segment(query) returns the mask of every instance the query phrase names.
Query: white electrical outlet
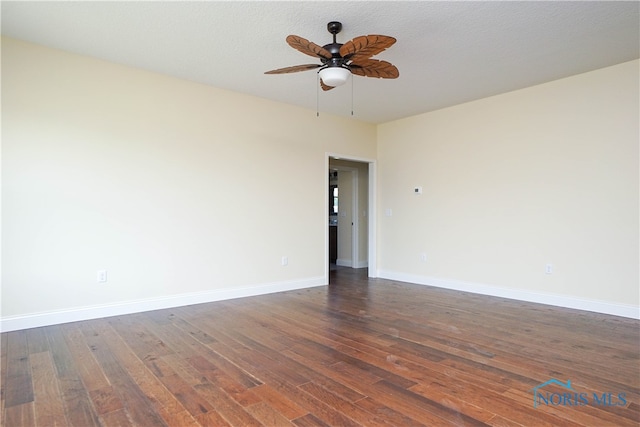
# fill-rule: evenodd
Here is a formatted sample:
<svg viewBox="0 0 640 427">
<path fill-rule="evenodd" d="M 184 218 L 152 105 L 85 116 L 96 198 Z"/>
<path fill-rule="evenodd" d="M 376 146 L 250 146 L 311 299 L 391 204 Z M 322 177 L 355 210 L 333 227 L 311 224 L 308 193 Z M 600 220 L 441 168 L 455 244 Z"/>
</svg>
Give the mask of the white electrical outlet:
<svg viewBox="0 0 640 427">
<path fill-rule="evenodd" d="M 99 283 L 103 283 L 107 282 L 107 270 L 98 270 L 97 273 L 97 282 Z"/>
<path fill-rule="evenodd" d="M 553 264 L 549 263 L 545 265 L 545 274 L 552 274 L 553 272 Z"/>
<path fill-rule="evenodd" d="M 281 265 L 283 266 L 287 266 L 288 264 L 288 257 L 286 256 L 282 256 L 281 261 Z"/>
</svg>

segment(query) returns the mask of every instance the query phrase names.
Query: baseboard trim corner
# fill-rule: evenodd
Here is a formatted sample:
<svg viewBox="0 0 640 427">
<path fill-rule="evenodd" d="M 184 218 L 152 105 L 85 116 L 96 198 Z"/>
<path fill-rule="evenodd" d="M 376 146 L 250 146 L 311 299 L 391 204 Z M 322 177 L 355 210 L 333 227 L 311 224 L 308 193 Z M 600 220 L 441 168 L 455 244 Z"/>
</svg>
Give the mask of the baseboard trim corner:
<svg viewBox="0 0 640 427">
<path fill-rule="evenodd" d="M 348 259 L 337 259 L 336 261 L 336 265 L 339 266 L 354 268 L 355 269 L 368 268 L 368 261 L 361 261 L 354 263 L 352 260 Z"/>
</svg>

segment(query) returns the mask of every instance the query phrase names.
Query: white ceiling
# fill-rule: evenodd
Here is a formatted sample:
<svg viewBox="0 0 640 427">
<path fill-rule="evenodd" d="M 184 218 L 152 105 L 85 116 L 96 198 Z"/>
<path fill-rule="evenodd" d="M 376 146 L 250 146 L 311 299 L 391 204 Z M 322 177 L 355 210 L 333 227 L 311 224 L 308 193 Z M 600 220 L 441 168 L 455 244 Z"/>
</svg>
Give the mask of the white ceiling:
<svg viewBox="0 0 640 427">
<path fill-rule="evenodd" d="M 533 2 L 319 1 L 134 2 L 48 2 L 1 1 L 2 35 L 235 91 L 309 108 L 313 114 L 319 101 L 319 111 L 350 117 L 353 93 L 354 118 L 373 123 L 380 123 L 542 83 L 639 58 L 640 30 L 639 2 L 540 2 Z M 375 57 L 393 63 L 400 71 L 400 78 L 392 80 L 355 77 L 352 83 L 318 95 L 316 71 L 279 75 L 264 75 L 264 71 L 293 65 L 314 63 L 314 59 L 289 47 L 284 40 L 287 35 L 295 34 L 322 45 L 332 42 L 325 25 L 334 19 L 344 24 L 337 42 L 344 42 L 359 35 L 380 34 L 396 37 L 398 43 Z"/>
</svg>

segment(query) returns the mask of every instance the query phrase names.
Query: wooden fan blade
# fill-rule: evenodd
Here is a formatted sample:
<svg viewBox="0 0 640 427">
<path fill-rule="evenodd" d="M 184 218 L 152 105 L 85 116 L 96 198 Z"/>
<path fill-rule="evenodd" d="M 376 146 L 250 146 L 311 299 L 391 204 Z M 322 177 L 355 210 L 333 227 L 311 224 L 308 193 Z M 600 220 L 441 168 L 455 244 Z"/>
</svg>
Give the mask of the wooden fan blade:
<svg viewBox="0 0 640 427">
<path fill-rule="evenodd" d="M 334 88 L 333 86 L 326 85 L 322 80 L 321 78 L 320 80 L 320 85 L 323 90 L 326 91 L 330 90 Z"/>
<path fill-rule="evenodd" d="M 361 60 L 356 63 L 351 63 L 349 66 L 353 74 L 361 76 L 370 77 L 390 79 L 394 79 L 399 77 L 399 72 L 396 67 L 387 61 L 371 59 L 364 59 L 366 60 Z"/>
<path fill-rule="evenodd" d="M 342 57 L 346 59 L 350 59 L 354 61 L 367 59 L 383 51 L 395 43 L 396 39 L 392 37 L 381 35 L 369 35 L 365 36 L 360 36 L 342 45 L 339 52 Z"/>
<path fill-rule="evenodd" d="M 319 57 L 329 59 L 333 56 L 331 53 L 323 47 L 320 46 L 301 37 L 294 35 L 289 35 L 286 39 L 286 41 L 290 46 L 299 51 L 310 56 L 315 57 Z"/>
<path fill-rule="evenodd" d="M 303 65 L 299 65 L 293 66 L 272 70 L 265 72 L 265 74 L 280 74 L 291 73 L 309 70 L 314 69 L 321 67 L 321 65 L 317 64 L 305 64 Z"/>
</svg>

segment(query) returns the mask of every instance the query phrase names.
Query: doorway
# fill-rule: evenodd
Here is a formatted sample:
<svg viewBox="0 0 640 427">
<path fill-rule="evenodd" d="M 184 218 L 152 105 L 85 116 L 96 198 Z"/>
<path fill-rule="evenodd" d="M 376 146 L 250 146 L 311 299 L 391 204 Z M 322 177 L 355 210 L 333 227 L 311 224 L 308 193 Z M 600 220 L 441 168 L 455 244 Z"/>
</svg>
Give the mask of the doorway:
<svg viewBox="0 0 640 427">
<path fill-rule="evenodd" d="M 337 268 L 368 269 L 368 277 L 376 277 L 375 258 L 375 160 L 354 158 L 327 153 L 326 162 L 327 179 L 325 205 L 326 219 L 325 276 L 328 284 L 330 281 L 330 271 Z"/>
</svg>

